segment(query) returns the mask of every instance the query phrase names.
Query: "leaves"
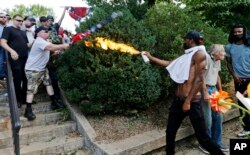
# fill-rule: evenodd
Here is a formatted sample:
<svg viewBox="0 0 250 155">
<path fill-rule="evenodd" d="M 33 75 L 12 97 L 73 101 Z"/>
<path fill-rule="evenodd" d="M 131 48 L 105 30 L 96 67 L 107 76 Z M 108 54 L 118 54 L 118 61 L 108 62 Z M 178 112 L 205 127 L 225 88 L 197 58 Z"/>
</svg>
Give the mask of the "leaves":
<svg viewBox="0 0 250 155">
<path fill-rule="evenodd" d="M 54 13 L 52 8 L 45 7 L 45 6 L 37 4 L 33 4 L 35 5 L 31 5 L 27 7 L 24 5 L 15 5 L 12 10 L 6 9 L 5 11 L 9 14 L 10 14 L 11 18 L 14 15 L 19 14 L 23 16 L 23 17 L 28 16 L 33 16 L 37 19 L 39 19 L 40 16 L 49 15 L 55 16 L 54 15 Z"/>
</svg>

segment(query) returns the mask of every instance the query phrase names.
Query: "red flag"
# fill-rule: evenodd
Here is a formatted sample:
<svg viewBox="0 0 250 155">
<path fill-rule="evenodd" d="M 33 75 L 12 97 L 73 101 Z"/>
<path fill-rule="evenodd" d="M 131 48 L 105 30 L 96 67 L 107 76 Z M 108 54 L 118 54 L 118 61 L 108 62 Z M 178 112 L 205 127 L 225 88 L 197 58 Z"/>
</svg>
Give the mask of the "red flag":
<svg viewBox="0 0 250 155">
<path fill-rule="evenodd" d="M 84 39 L 85 38 L 92 33 L 90 32 L 92 31 L 88 30 L 82 33 L 82 32 L 76 34 L 72 39 L 72 44 Z"/>
<path fill-rule="evenodd" d="M 74 19 L 80 21 L 81 19 L 81 18 L 85 17 L 88 13 L 89 8 L 85 7 L 69 7 L 69 15 Z"/>
</svg>

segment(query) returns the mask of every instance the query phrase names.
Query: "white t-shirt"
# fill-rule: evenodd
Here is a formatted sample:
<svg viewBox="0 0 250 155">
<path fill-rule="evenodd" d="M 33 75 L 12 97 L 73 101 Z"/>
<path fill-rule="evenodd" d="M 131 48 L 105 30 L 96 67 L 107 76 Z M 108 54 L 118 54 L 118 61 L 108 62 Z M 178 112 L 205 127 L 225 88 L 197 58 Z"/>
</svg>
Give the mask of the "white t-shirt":
<svg viewBox="0 0 250 155">
<path fill-rule="evenodd" d="M 50 51 L 45 51 L 45 47 L 51 43 L 47 41 L 40 37 L 37 37 L 31 49 L 25 66 L 25 70 L 43 71 L 46 69 L 46 66 L 49 60 L 50 56 Z"/>
<path fill-rule="evenodd" d="M 216 61 L 213 60 L 210 55 L 207 55 L 207 59 L 208 65 L 205 75 L 205 80 L 206 84 L 212 86 L 216 86 L 217 82 L 218 73 L 221 69 L 221 62 L 220 60 Z"/>
<path fill-rule="evenodd" d="M 35 25 L 31 26 L 33 27 L 27 28 L 26 28 L 24 24 L 21 26 L 21 30 L 25 31 L 28 39 L 28 42 L 31 43 L 36 39 L 34 39 Z"/>
</svg>

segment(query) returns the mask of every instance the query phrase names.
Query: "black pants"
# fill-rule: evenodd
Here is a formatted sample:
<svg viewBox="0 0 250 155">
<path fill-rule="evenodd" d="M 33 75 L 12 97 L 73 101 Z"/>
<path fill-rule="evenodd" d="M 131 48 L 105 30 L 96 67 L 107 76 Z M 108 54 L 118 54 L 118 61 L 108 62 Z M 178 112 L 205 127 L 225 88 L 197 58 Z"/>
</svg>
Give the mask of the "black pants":
<svg viewBox="0 0 250 155">
<path fill-rule="evenodd" d="M 15 90 L 17 102 L 21 103 L 25 103 L 26 102 L 27 84 L 27 79 L 25 73 L 25 66 L 27 59 L 27 57 L 19 57 L 19 59 L 15 61 L 11 59 L 10 60 L 11 67 L 13 76 L 13 79 Z"/>
<path fill-rule="evenodd" d="M 191 105 L 190 110 L 187 112 L 183 112 L 182 107 L 184 101 L 179 98 L 176 98 L 172 104 L 170 108 L 168 119 L 167 130 L 166 135 L 167 133 L 166 140 L 167 145 L 166 149 L 167 155 L 174 155 L 175 153 L 175 140 L 177 132 L 183 120 L 186 116 L 189 116 L 190 120 L 195 132 L 195 134 L 198 140 L 202 147 L 206 149 L 211 155 L 221 155 L 225 154 L 220 150 L 220 148 L 217 144 L 213 142 L 207 133 L 206 130 L 205 124 L 204 117 L 201 107 L 201 102 L 192 102 Z"/>
<path fill-rule="evenodd" d="M 247 89 L 247 85 L 250 83 L 250 79 L 242 79 L 242 82 L 240 83 L 238 83 L 234 81 L 235 89 L 236 93 L 238 91 L 243 94 L 246 89 Z M 247 112 L 243 118 L 243 124 L 244 122 L 243 126 L 244 130 L 249 131 L 250 131 L 250 116 Z M 243 107 L 245 108 L 245 107 L 238 99 L 238 104 Z M 243 113 L 241 109 L 240 111 L 241 117 Z"/>
<path fill-rule="evenodd" d="M 49 72 L 49 75 L 51 79 L 52 85 L 54 92 L 54 93 L 57 98 L 61 98 L 60 88 L 59 87 L 58 80 L 56 74 L 56 67 L 52 66 L 53 65 L 48 65 L 47 68 Z"/>
</svg>

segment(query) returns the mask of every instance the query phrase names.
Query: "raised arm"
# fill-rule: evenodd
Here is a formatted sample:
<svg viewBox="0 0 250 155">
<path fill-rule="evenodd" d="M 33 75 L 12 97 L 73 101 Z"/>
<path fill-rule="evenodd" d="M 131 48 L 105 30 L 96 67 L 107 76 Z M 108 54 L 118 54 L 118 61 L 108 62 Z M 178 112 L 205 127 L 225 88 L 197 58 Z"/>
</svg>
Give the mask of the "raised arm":
<svg viewBox="0 0 250 155">
<path fill-rule="evenodd" d="M 58 25 L 61 26 L 63 20 L 67 9 L 67 7 L 65 7 L 60 19 L 59 18 Z"/>
</svg>

